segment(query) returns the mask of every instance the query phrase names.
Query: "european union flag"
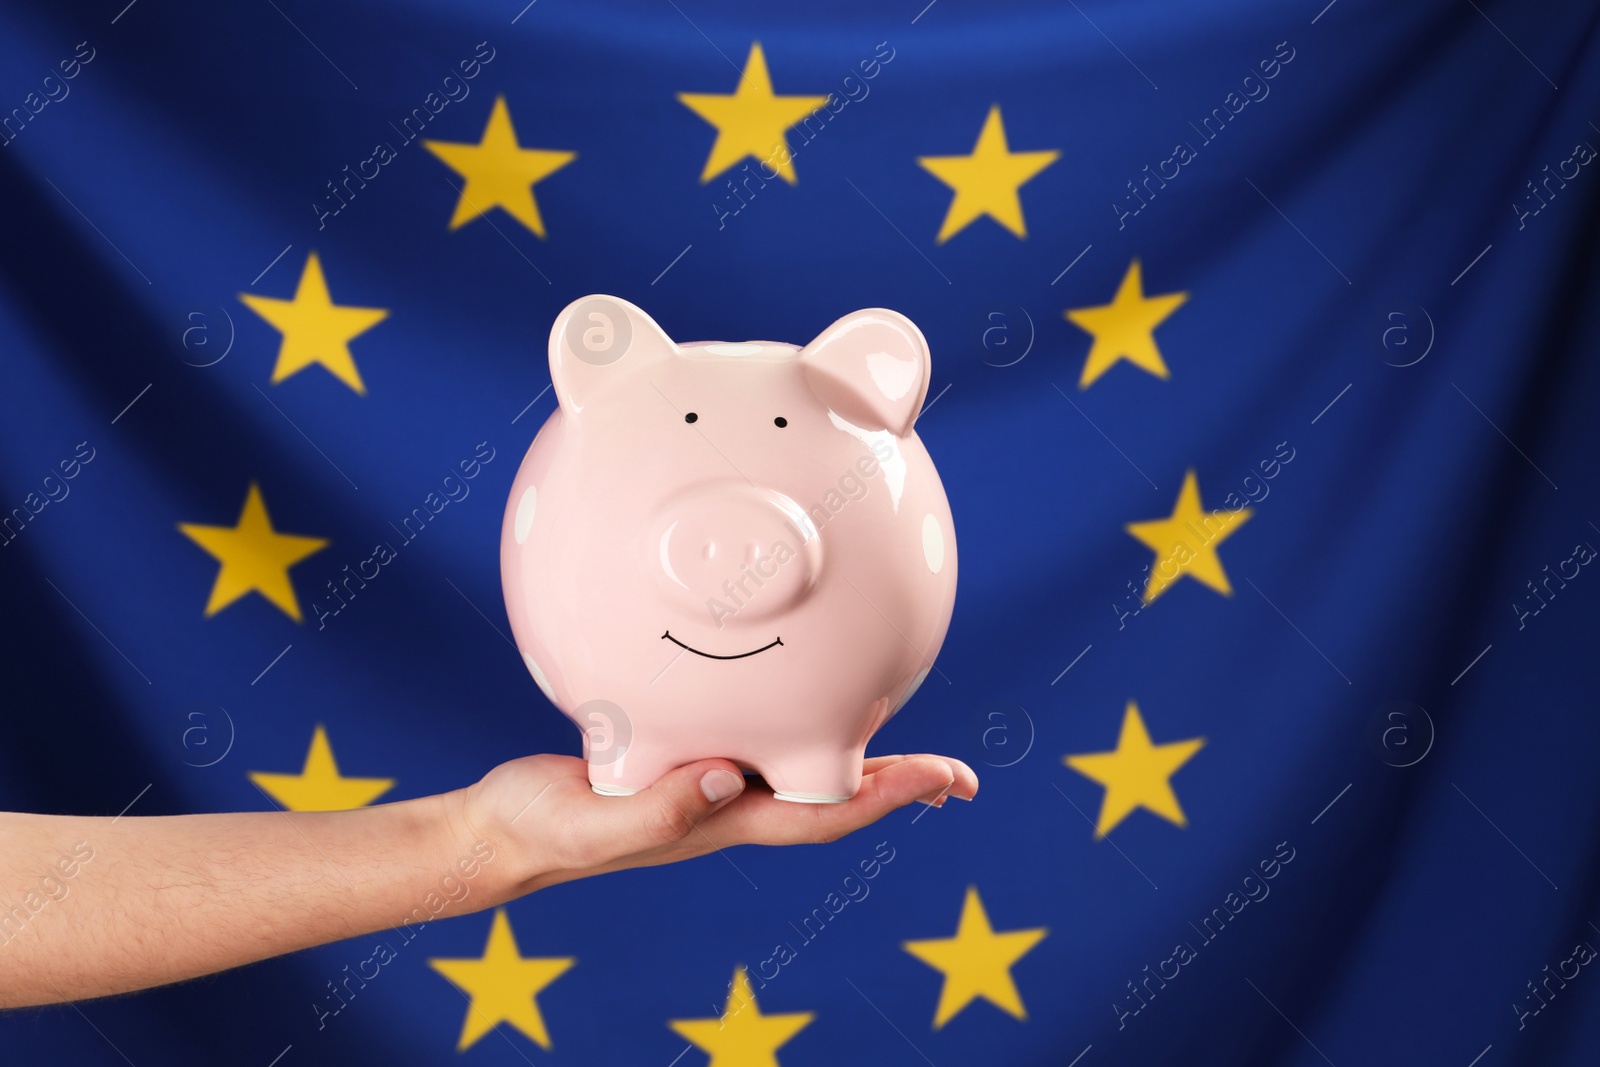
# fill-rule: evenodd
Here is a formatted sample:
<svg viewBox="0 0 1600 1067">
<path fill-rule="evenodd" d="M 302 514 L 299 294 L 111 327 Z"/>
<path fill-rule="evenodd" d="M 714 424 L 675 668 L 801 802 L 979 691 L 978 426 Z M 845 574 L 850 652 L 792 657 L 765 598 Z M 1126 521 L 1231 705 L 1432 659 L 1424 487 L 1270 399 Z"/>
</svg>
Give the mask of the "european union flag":
<svg viewBox="0 0 1600 1067">
<path fill-rule="evenodd" d="M 554 405 L 543 346 L 556 311 L 589 292 L 628 298 L 679 339 L 805 341 L 858 307 L 903 311 L 930 340 L 934 379 L 916 428 L 940 468 L 960 538 L 962 581 L 939 669 L 871 748 L 962 756 L 984 781 L 976 803 L 909 809 L 825 847 L 758 849 L 563 884 L 489 911 L 327 946 L 139 996 L 10 1014 L 0 1022 L 4 1063 L 773 1065 L 1584 1064 L 1600 1058 L 1600 872 L 1597 690 L 1600 334 L 1600 60 L 1592 5 L 1521 6 L 1487 0 L 1123 3 L 734 4 L 721 0 L 216 5 L 103 0 L 9 9 L 0 39 L 0 332 L 0 583 L 6 666 L 0 805 L 12 810 L 114 815 L 350 808 L 455 789 L 523 753 L 579 750 L 509 642 L 499 580 L 498 533 L 516 464 Z M 6 941 L 32 936 L 21 900 L 0 900 Z"/>
</svg>

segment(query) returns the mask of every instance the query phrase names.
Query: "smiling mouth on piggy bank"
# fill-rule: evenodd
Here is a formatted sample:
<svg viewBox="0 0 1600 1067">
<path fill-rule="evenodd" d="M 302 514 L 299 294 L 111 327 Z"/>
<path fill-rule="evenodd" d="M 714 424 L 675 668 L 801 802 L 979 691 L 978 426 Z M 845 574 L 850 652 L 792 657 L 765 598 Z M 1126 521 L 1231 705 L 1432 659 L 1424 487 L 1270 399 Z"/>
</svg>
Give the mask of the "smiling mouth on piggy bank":
<svg viewBox="0 0 1600 1067">
<path fill-rule="evenodd" d="M 685 650 L 706 658 L 721 660 L 731 660 L 749 657 L 765 651 L 775 646 L 784 645 L 780 637 L 775 637 L 774 641 L 751 651 L 730 655 L 717 655 L 696 649 L 672 636 L 669 629 L 662 635 L 662 639 L 669 640 Z"/>
</svg>

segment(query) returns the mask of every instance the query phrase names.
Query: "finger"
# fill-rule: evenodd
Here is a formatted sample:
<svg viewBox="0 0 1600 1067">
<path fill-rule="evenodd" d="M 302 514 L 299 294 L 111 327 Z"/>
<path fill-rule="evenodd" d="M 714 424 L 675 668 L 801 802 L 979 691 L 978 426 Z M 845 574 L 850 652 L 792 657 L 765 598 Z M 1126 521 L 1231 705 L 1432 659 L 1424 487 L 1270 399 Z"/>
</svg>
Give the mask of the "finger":
<svg viewBox="0 0 1600 1067">
<path fill-rule="evenodd" d="M 932 796 L 953 785 L 956 777 L 948 761 L 941 757 L 917 755 L 894 761 L 865 777 L 856 796 L 844 804 L 800 805 L 778 800 L 767 794 L 751 793 L 707 822 L 721 844 L 742 843 L 785 844 L 829 842 L 869 824 L 923 796 Z"/>
<path fill-rule="evenodd" d="M 603 807 L 593 829 L 608 854 L 623 857 L 671 844 L 699 833 L 700 822 L 738 796 L 744 790 L 744 778 L 736 765 L 726 759 L 704 760 L 674 769 L 637 794 L 622 798 L 603 798 Z"/>
<path fill-rule="evenodd" d="M 916 756 L 901 754 L 892 754 L 872 757 L 865 760 L 863 768 L 864 774 L 870 774 L 889 766 L 914 758 L 926 757 L 943 760 L 949 765 L 953 776 L 952 784 L 945 794 L 965 800 L 972 800 L 978 789 L 979 783 L 976 773 L 964 762 L 952 757 L 929 754 L 920 754 Z"/>
</svg>

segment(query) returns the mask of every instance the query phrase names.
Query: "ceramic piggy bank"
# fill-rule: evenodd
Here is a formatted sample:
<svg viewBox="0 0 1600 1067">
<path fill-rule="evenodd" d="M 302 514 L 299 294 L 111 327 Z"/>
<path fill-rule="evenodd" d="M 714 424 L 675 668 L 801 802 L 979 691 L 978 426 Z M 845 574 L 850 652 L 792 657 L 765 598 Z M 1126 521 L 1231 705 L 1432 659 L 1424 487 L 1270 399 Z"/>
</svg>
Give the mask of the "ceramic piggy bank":
<svg viewBox="0 0 1600 1067">
<path fill-rule="evenodd" d="M 535 438 L 516 476 L 502 525 L 501 570 L 509 619 L 527 668 L 544 694 L 581 727 L 591 786 L 600 794 L 626 795 L 647 787 L 667 770 L 701 758 L 724 757 L 765 778 L 780 799 L 815 803 L 845 801 L 859 789 L 865 744 L 925 680 L 946 635 L 956 591 L 957 555 L 951 512 L 934 464 L 912 427 L 928 389 L 931 358 L 920 330 L 897 312 L 870 308 L 842 317 L 804 348 L 773 342 L 675 344 L 642 310 L 621 299 L 596 295 L 568 305 L 552 326 L 548 359 L 558 406 Z"/>
</svg>

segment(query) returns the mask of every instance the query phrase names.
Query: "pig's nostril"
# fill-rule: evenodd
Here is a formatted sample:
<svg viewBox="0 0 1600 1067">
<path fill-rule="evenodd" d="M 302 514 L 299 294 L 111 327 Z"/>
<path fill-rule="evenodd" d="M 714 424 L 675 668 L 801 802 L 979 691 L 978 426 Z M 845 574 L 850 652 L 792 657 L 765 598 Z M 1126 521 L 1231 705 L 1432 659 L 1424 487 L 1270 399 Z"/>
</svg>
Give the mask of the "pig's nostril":
<svg viewBox="0 0 1600 1067">
<path fill-rule="evenodd" d="M 715 558 L 717 551 L 717 547 L 714 541 L 709 540 L 704 543 L 702 553 L 705 560 L 709 561 Z"/>
<path fill-rule="evenodd" d="M 745 558 L 746 565 L 753 565 L 757 560 L 759 556 L 759 547 L 757 543 L 751 542 L 747 547 Z"/>
</svg>

